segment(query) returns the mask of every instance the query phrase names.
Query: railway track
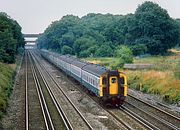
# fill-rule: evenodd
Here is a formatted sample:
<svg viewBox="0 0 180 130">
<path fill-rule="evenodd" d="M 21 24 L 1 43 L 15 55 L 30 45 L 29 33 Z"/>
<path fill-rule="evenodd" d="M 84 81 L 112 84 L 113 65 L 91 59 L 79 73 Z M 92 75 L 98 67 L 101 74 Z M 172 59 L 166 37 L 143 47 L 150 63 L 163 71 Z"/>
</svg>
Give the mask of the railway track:
<svg viewBox="0 0 180 130">
<path fill-rule="evenodd" d="M 116 110 L 112 110 L 104 109 L 112 116 L 119 122 L 124 125 L 127 130 L 133 130 L 133 128 L 134 130 L 133 125 L 136 126 L 137 129 L 141 128 L 140 129 L 144 128 L 142 129 L 146 128 L 138 125 L 137 126 L 137 121 L 135 124 L 131 119 L 130 117 L 129 121 L 130 120 L 132 121 L 130 122 L 129 123 L 127 119 L 129 118 L 127 117 L 128 116 L 123 114 L 123 120 L 121 116 L 121 119 L 120 116 L 122 113 Z M 101 107 L 103 107 L 102 105 Z M 131 117 L 131 114 L 130 116 Z"/>
<path fill-rule="evenodd" d="M 119 108 L 111 109 L 110 107 L 110 109 L 103 107 L 105 106 L 100 105 L 100 108 L 101 106 L 103 110 L 104 109 L 112 116 L 118 121 L 124 125 L 128 130 L 139 129 L 143 129 L 143 130 L 147 129 L 150 130 L 158 129 L 158 128 L 154 126 L 154 125 L 142 118 L 132 111 L 127 108 L 123 106 L 122 106 L 118 109 Z M 92 98 L 98 105 L 98 103 L 97 99 L 94 99 L 93 97 L 89 97 Z"/>
<path fill-rule="evenodd" d="M 48 72 L 44 70 L 46 70 L 43 65 L 39 62 L 38 61 L 35 56 L 31 52 L 31 56 L 33 57 L 34 62 L 36 65 L 37 70 L 41 76 L 46 85 L 46 87 L 48 91 L 48 93 L 50 93 L 52 100 L 53 98 L 54 103 L 56 106 L 60 114 L 61 116 L 62 114 L 62 118 L 66 126 L 66 129 L 93 129 L 89 122 L 86 119 L 83 115 L 74 104 L 56 81 L 52 75 Z M 70 121 L 74 118 L 72 116 L 71 119 L 68 119 L 67 113 L 63 110 L 63 106 L 64 107 L 66 103 L 66 107 L 68 102 L 73 108 L 69 114 L 76 116 L 77 119 L 74 121 Z M 65 104 L 61 105 L 62 103 L 62 101 L 58 100 L 58 97 L 61 97 L 62 100 L 63 96 L 66 98 Z M 68 111 L 68 108 L 65 110 Z M 75 112 L 77 113 L 74 113 Z"/>
<path fill-rule="evenodd" d="M 66 129 L 64 125 L 61 120 L 63 120 L 62 119 L 56 111 L 56 109 L 53 103 L 52 104 L 52 100 L 48 95 L 45 91 L 44 83 L 43 83 L 39 73 L 34 65 L 33 59 L 29 53 L 30 52 L 26 52 L 26 58 L 27 56 L 29 60 L 27 60 L 27 71 L 26 77 L 27 75 L 26 92 L 26 129 L 32 129 L 45 130 L 43 129 L 49 130 L 62 129 Z M 52 121 L 56 121 L 55 123 Z M 37 108 L 38 110 L 38 111 L 36 110 Z M 41 116 L 41 117 L 39 116 L 40 114 Z"/>
<path fill-rule="evenodd" d="M 136 115 L 138 114 L 138 118 L 142 118 L 146 121 L 143 122 L 147 123 L 145 124 L 150 123 L 150 126 L 154 129 L 161 129 L 165 130 L 166 129 L 170 129 L 179 130 L 180 128 L 180 118 L 165 111 L 144 101 L 133 96 L 129 94 L 123 107 L 129 111 L 131 111 L 131 113 L 135 113 L 134 115 L 137 117 Z"/>
<path fill-rule="evenodd" d="M 123 115 L 124 117 L 122 120 L 119 115 L 119 118 L 117 115 L 121 113 L 122 114 L 125 110 L 124 109 L 120 111 L 122 112 L 119 111 L 118 109 L 115 113 L 114 110 L 112 110 L 104 109 L 103 106 L 100 106 L 97 100 L 92 97 L 90 96 L 92 95 L 88 95 L 88 97 L 92 99 L 96 102 L 99 107 L 101 107 L 101 109 L 103 109 L 107 112 L 117 121 L 121 124 L 127 129 L 130 130 L 135 129 L 135 128 L 132 127 L 136 127 L 136 129 L 148 129 L 152 129 L 151 127 L 146 124 L 145 124 L 141 121 L 132 115 L 133 114 L 128 113 L 128 118 L 125 114 Z M 82 90 L 70 81 L 68 82 L 73 84 L 71 85 L 75 87 L 80 91 L 84 91 Z M 52 76 L 51 74 L 50 76 L 55 80 Z M 135 119 L 137 121 L 132 121 Z M 87 92 L 85 95 L 87 96 Z M 130 123 L 131 125 L 128 124 Z M 69 80 L 68 78 L 67 80 Z M 126 113 L 127 115 L 127 112 Z"/>
<path fill-rule="evenodd" d="M 41 130 L 46 129 L 46 125 L 43 113 L 42 102 L 38 93 L 37 87 L 37 83 L 35 79 L 34 74 L 32 70 L 29 57 L 27 53 L 28 52 L 25 52 L 26 68 L 26 74 L 25 93 L 25 122 L 25 127 L 27 130 L 30 129 L 37 129 Z"/>
<path fill-rule="evenodd" d="M 28 89 L 27 91 L 28 87 L 28 77 L 27 70 L 28 66 L 27 68 L 28 63 L 27 58 L 27 54 L 25 51 L 25 129 L 28 130 L 29 130 L 29 114 L 28 110 L 29 112 L 28 107 Z"/>
</svg>

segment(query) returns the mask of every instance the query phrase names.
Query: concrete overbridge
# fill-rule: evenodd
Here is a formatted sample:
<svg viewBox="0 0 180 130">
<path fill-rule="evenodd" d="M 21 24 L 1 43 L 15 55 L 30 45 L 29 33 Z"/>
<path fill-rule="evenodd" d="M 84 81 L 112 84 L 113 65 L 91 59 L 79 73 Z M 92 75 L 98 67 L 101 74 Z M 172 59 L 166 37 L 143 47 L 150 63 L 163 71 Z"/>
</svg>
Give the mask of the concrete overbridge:
<svg viewBox="0 0 180 130">
<path fill-rule="evenodd" d="M 41 34 L 42 33 L 37 34 L 39 33 L 35 34 L 23 34 L 24 38 L 38 38 Z"/>
<path fill-rule="evenodd" d="M 28 49 L 32 49 L 36 48 L 36 44 L 38 37 L 42 34 L 40 33 L 35 33 L 37 34 L 33 33 L 35 34 L 31 33 L 33 34 L 29 33 L 25 33 L 27 34 L 23 34 L 23 36 L 25 40 L 26 43 L 25 48 Z"/>
</svg>

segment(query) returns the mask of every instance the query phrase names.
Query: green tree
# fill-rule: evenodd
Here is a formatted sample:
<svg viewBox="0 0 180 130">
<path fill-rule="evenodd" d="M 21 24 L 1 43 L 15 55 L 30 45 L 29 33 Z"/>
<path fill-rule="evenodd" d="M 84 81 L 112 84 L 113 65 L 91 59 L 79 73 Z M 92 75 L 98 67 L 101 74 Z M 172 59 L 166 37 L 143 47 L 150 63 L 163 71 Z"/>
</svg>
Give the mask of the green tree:
<svg viewBox="0 0 180 130">
<path fill-rule="evenodd" d="M 66 45 L 65 44 L 62 48 L 62 52 L 61 50 L 62 54 L 73 54 L 73 52 L 72 48 Z"/>
<path fill-rule="evenodd" d="M 115 52 L 115 57 L 119 58 L 119 59 L 121 63 L 121 64 L 128 63 L 132 63 L 133 61 L 133 54 L 130 48 L 126 46 L 122 45 L 120 46 L 119 46 Z"/>
<path fill-rule="evenodd" d="M 14 63 L 15 61 L 15 56 L 18 52 L 18 48 L 23 48 L 25 44 L 23 36 L 21 32 L 21 28 L 19 24 L 14 20 L 9 17 L 6 13 L 0 12 L 0 60 L 1 62 L 10 63 Z"/>
<path fill-rule="evenodd" d="M 179 27 L 179 31 L 180 32 L 180 23 L 180 19 L 176 19 L 176 21 Z M 177 46 L 180 47 L 180 33 L 179 32 L 179 36 L 179 37 L 178 41 Z"/>
<path fill-rule="evenodd" d="M 167 49 L 168 49 L 176 45 L 178 40 L 179 34 L 178 26 L 177 25 L 175 21 L 171 18 L 170 17 L 165 9 L 163 9 L 157 4 L 147 1 L 149 2 L 145 2 L 137 8 L 133 18 L 132 19 L 133 22 L 130 22 L 128 32 L 130 37 L 128 38 L 135 40 L 131 40 L 130 39 L 131 43 L 129 43 L 134 45 L 136 40 L 139 39 L 140 42 L 142 43 L 142 41 L 140 41 L 141 40 L 145 41 L 143 44 L 145 44 L 147 47 L 147 52 L 151 54 L 161 54 L 166 53 Z"/>
<path fill-rule="evenodd" d="M 105 45 L 101 45 L 103 46 L 99 47 L 95 53 L 95 56 L 100 57 L 109 57 L 113 55 L 113 50 L 109 47 L 111 46 Z"/>
<path fill-rule="evenodd" d="M 73 46 L 74 50 L 74 51 L 78 57 L 80 56 L 80 52 L 83 51 L 84 51 L 91 47 L 92 45 L 93 47 L 93 43 L 96 41 L 92 38 L 81 37 L 79 38 L 75 41 L 75 42 Z M 83 56 L 84 58 L 84 53 Z M 87 51 L 86 53 L 88 53 Z"/>
<path fill-rule="evenodd" d="M 139 6 L 134 14 L 121 15 L 103 14 L 99 14 L 91 13 L 86 15 L 81 18 L 76 16 L 70 15 L 65 16 L 61 19 L 52 23 L 45 31 L 42 36 L 38 40 L 38 47 L 53 50 L 62 53 L 62 49 L 64 45 L 66 45 L 72 48 L 75 55 L 80 56 L 113 56 L 112 52 L 114 52 L 119 45 L 125 45 L 129 46 L 132 50 L 134 55 L 139 55 L 143 54 L 148 53 L 155 55 L 164 54 L 170 48 L 174 46 L 178 43 L 180 34 L 179 35 L 180 30 L 178 27 L 178 20 L 175 20 L 170 17 L 165 9 L 163 9 L 157 4 L 148 1 Z"/>
<path fill-rule="evenodd" d="M 79 57 L 80 57 L 84 58 L 89 56 L 90 55 L 88 51 L 86 50 L 84 50 L 79 53 Z"/>
</svg>

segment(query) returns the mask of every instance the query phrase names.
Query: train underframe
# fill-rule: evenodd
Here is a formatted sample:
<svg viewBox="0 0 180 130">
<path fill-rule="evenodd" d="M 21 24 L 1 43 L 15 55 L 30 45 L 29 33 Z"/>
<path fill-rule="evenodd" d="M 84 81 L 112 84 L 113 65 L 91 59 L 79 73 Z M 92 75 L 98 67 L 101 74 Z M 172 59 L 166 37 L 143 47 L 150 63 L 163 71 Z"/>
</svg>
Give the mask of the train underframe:
<svg viewBox="0 0 180 130">
<path fill-rule="evenodd" d="M 105 96 L 100 98 L 100 102 L 104 104 L 103 105 L 107 106 L 108 108 L 110 106 L 115 107 L 119 107 L 124 103 L 125 97 L 125 96 L 120 95 L 122 96 L 116 95 L 110 96 L 109 94 L 109 96 Z"/>
</svg>

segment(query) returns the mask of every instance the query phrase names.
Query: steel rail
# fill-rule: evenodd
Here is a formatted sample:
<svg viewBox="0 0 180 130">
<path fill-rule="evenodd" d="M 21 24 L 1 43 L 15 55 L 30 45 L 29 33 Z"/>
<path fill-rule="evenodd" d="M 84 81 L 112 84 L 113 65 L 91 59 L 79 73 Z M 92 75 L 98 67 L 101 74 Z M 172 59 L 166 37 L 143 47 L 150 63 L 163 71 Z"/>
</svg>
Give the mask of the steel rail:
<svg viewBox="0 0 180 130">
<path fill-rule="evenodd" d="M 44 97 L 44 94 L 43 94 L 41 86 L 36 72 L 35 67 L 36 66 L 33 66 L 33 70 L 35 75 L 38 86 L 38 88 L 40 93 L 41 99 L 42 97 L 43 104 L 45 108 L 47 116 L 48 119 L 50 124 L 50 128 L 51 130 L 55 130 L 54 125 L 53 125 L 51 117 L 48 109 L 46 101 Z M 31 62 L 33 63 L 32 59 Z"/>
<path fill-rule="evenodd" d="M 157 120 L 167 126 L 171 128 L 171 129 L 178 130 L 179 130 L 179 128 L 172 124 L 168 122 L 163 119 L 161 119 L 158 117 L 149 113 L 144 110 L 143 110 L 132 104 L 128 102 L 125 103 L 127 103 L 135 108 L 140 111 L 141 111 L 147 115 Z"/>
<path fill-rule="evenodd" d="M 28 91 L 27 93 L 28 85 L 28 80 L 27 76 L 28 78 L 27 70 L 28 66 L 27 68 L 27 53 L 25 52 L 24 56 L 25 54 L 25 61 L 26 59 L 25 65 L 26 63 L 25 68 L 26 68 L 25 71 L 25 81 L 26 79 L 25 84 L 25 110 L 26 116 L 25 114 L 26 118 L 26 121 L 25 126 L 26 124 L 25 128 L 26 126 L 26 130 L 29 130 L 29 116 L 28 103 Z"/>
<path fill-rule="evenodd" d="M 51 76 L 51 78 L 57 86 L 59 90 L 60 90 L 70 103 L 73 107 L 78 113 L 80 116 L 85 122 L 90 129 L 93 130 L 93 128 L 90 124 L 78 109 L 70 99 L 64 91 L 60 86 L 52 75 L 46 70 L 44 65 L 42 65 L 39 61 L 39 63 L 44 69 L 49 76 L 50 78 Z"/>
<path fill-rule="evenodd" d="M 54 106 L 55 104 L 57 111 L 58 109 L 58 112 L 62 119 L 65 125 L 67 130 L 72 130 L 73 128 L 65 113 L 60 105 L 57 101 L 53 93 L 50 89 L 50 87 L 45 78 L 42 72 L 42 71 L 39 66 L 36 65 L 36 67 L 37 67 L 40 74 L 43 80 L 44 84 L 45 84 L 48 91 L 50 95 L 52 100 L 53 100 Z M 34 60 L 35 62 L 35 59 L 33 55 L 32 57 Z"/>
<path fill-rule="evenodd" d="M 175 115 L 169 113 L 155 106 L 140 99 L 139 99 L 136 97 L 130 94 L 127 95 L 129 96 L 147 105 L 165 114 L 171 117 L 172 118 L 173 118 L 180 121 L 180 118 L 175 116 Z"/>
<path fill-rule="evenodd" d="M 46 114 L 44 107 L 43 102 L 41 98 L 40 92 L 39 91 L 38 84 L 35 74 L 33 67 L 32 62 L 30 58 L 30 57 L 29 55 L 29 59 L 31 63 L 32 64 L 30 64 L 33 76 L 33 78 L 35 82 L 36 89 L 40 103 L 41 108 L 44 119 L 46 127 L 47 130 L 49 130 L 50 129 L 48 125 L 47 118 L 45 112 Z M 28 51 L 28 53 L 29 53 L 29 52 Z"/>
<path fill-rule="evenodd" d="M 133 128 L 123 121 L 116 116 L 115 114 L 108 110 L 106 110 L 110 115 L 114 117 L 117 121 L 124 125 L 128 130 L 133 130 Z"/>
<path fill-rule="evenodd" d="M 125 113 L 129 115 L 137 121 L 147 128 L 151 130 L 157 129 L 155 130 L 161 130 L 155 126 L 141 117 L 127 108 L 125 106 L 121 106 L 121 108 L 119 108 L 125 112 Z"/>
</svg>

